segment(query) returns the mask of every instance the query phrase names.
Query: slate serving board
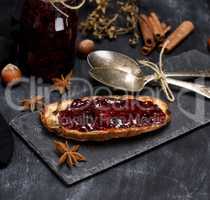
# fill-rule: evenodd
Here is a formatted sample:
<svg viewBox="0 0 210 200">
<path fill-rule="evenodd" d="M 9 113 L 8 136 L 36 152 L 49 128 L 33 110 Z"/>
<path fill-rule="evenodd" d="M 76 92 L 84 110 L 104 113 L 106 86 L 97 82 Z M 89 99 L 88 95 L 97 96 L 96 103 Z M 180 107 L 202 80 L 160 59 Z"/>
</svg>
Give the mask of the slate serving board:
<svg viewBox="0 0 210 200">
<path fill-rule="evenodd" d="M 131 158 L 141 154 L 158 146 L 185 134 L 210 122 L 210 112 L 207 111 L 210 106 L 210 101 L 200 96 L 195 95 L 191 93 L 185 93 L 184 89 L 180 94 L 180 90 L 175 90 L 175 94 L 177 98 L 176 102 L 170 105 L 170 110 L 172 113 L 172 122 L 166 127 L 158 131 L 141 136 L 129 139 L 116 141 L 111 141 L 103 143 L 82 143 L 80 150 L 80 152 L 87 157 L 88 162 L 79 163 L 77 167 L 70 169 L 66 166 L 61 167 L 57 165 L 58 158 L 53 145 L 53 140 L 56 138 L 44 128 L 42 126 L 39 119 L 38 113 L 27 113 L 21 116 L 15 118 L 9 123 L 13 128 L 43 160 L 57 175 L 62 180 L 68 185 L 75 183 L 103 171 Z M 181 54 L 182 55 L 171 58 L 166 61 L 167 70 L 170 71 L 194 68 L 200 69 L 210 67 L 210 57 L 195 50 Z M 153 89 L 153 95 L 159 95 L 158 89 Z M 142 95 L 149 95 L 146 90 Z M 75 144 L 72 140 L 70 144 Z"/>
</svg>

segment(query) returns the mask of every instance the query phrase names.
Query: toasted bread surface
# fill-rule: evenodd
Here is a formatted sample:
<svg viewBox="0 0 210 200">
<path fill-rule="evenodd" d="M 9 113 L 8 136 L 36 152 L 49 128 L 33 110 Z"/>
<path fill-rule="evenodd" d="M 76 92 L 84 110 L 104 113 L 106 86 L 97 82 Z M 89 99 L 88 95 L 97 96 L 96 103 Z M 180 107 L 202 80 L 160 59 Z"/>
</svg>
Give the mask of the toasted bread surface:
<svg viewBox="0 0 210 200">
<path fill-rule="evenodd" d="M 154 105 L 155 104 L 159 106 L 159 108 L 163 111 L 166 116 L 164 123 L 160 125 L 153 125 L 144 127 L 126 128 L 112 128 L 104 130 L 100 130 L 88 132 L 83 132 L 76 130 L 67 129 L 67 128 L 63 127 L 59 124 L 58 115 L 60 114 L 54 114 L 58 107 L 58 103 L 55 103 L 47 105 L 40 114 L 41 121 L 43 124 L 49 131 L 54 133 L 67 139 L 71 139 L 79 141 L 104 141 L 116 138 L 127 138 L 139 135 L 159 129 L 168 124 L 171 120 L 171 115 L 168 108 L 168 104 L 159 99 L 147 96 L 141 96 L 137 97 L 131 96 L 110 96 L 113 98 L 126 100 L 127 99 L 135 99 L 141 101 L 152 101 Z M 60 103 L 59 108 L 60 111 L 64 110 L 73 102 L 73 98 L 69 100 L 65 100 Z M 98 97 L 96 96 L 92 97 L 85 97 L 81 98 L 82 100 L 89 99 L 93 99 Z"/>
</svg>

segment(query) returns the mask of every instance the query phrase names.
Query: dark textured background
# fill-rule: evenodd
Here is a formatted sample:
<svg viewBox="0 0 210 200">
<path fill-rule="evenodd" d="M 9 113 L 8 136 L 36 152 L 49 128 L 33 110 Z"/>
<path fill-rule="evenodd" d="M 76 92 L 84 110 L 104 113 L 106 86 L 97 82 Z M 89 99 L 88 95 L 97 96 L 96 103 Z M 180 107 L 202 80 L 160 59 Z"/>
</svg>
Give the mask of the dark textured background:
<svg viewBox="0 0 210 200">
<path fill-rule="evenodd" d="M 15 153 L 11 165 L 6 169 L 0 171 L 0 199 L 22 200 L 23 199 L 73 199 L 77 200 L 82 199 L 132 199 L 163 200 L 168 199 L 172 200 L 177 199 L 182 200 L 191 199 L 208 200 L 210 191 L 210 158 L 210 134 L 209 136 L 210 126 L 208 126 L 194 132 L 194 133 L 165 145 L 159 148 L 92 178 L 77 184 L 69 188 L 64 186 L 44 164 L 34 154 L 18 137 L 15 137 Z M 142 11 L 153 10 L 157 11 L 162 18 L 174 25 L 176 25 L 185 19 L 190 19 L 196 24 L 196 32 L 170 56 L 192 49 L 198 49 L 207 54 L 206 45 L 206 41 L 210 33 L 210 2 L 206 0 L 142 0 Z M 1 0 L 0 5 L 0 62 L 6 59 L 10 48 L 12 44 L 10 32 L 11 28 L 8 17 L 15 11 L 17 13 L 14 0 Z M 116 43 L 103 42 L 99 48 L 113 49 L 124 52 L 137 58 L 138 50 L 131 50 L 126 44 L 124 39 L 119 39 Z"/>
</svg>

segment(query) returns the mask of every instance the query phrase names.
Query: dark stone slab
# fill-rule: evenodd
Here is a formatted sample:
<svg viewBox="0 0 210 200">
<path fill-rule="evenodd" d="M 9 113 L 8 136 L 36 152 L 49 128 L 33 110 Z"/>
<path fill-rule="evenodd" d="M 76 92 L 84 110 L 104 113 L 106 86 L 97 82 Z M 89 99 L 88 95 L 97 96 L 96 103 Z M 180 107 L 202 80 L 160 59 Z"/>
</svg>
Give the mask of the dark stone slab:
<svg viewBox="0 0 210 200">
<path fill-rule="evenodd" d="M 46 129 L 44 129 L 40 122 L 38 113 L 29 113 L 13 119 L 10 124 L 14 129 L 36 152 L 44 161 L 65 183 L 69 185 L 96 174 L 122 162 L 145 152 L 185 134 L 210 122 L 210 114 L 207 109 L 210 105 L 210 101 L 206 100 L 202 97 L 189 92 L 177 90 L 174 95 L 177 97 L 176 102 L 170 105 L 170 110 L 172 113 L 172 121 L 170 125 L 158 131 L 130 139 L 106 142 L 101 145 L 101 143 L 83 143 L 80 151 L 88 157 L 88 162 L 81 163 L 75 168 L 69 169 L 67 166 L 59 167 L 57 163 L 58 158 L 54 150 L 53 143 L 54 137 L 50 135 Z M 183 68 L 187 69 L 193 65 L 196 65 L 197 70 L 208 66 L 210 62 L 209 57 L 197 51 L 190 51 L 170 59 L 166 63 L 168 71 L 180 70 Z M 154 96 L 162 96 L 164 95 L 157 89 L 152 91 Z M 149 91 L 146 91 L 142 94 L 147 95 Z M 200 62 L 196 63 L 199 57 Z"/>
</svg>

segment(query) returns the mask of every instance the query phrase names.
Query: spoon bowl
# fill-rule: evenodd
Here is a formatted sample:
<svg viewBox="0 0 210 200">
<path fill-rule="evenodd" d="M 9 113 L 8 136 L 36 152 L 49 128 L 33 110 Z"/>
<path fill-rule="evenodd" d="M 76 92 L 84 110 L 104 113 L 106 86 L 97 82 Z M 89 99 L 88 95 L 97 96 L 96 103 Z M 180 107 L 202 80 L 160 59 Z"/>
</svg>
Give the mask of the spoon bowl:
<svg viewBox="0 0 210 200">
<path fill-rule="evenodd" d="M 104 68 L 100 67 L 102 68 L 95 68 L 90 70 L 90 72 L 89 72 L 91 77 L 105 85 L 107 85 L 114 88 L 122 90 L 134 92 L 141 91 L 144 87 L 145 83 L 144 82 L 144 77 L 142 76 L 137 76 L 132 73 L 129 73 L 117 68 L 113 68 L 111 71 L 109 68 Z"/>
<path fill-rule="evenodd" d="M 124 71 L 128 73 L 132 73 L 135 75 L 140 75 L 140 77 L 142 73 L 140 69 L 139 65 L 136 61 L 129 57 L 123 54 L 117 52 L 111 51 L 101 50 L 97 50 L 99 51 L 95 51 L 89 54 L 87 58 L 88 63 L 92 69 L 95 68 L 107 68 L 115 70 L 115 69 L 118 70 Z"/>
</svg>

